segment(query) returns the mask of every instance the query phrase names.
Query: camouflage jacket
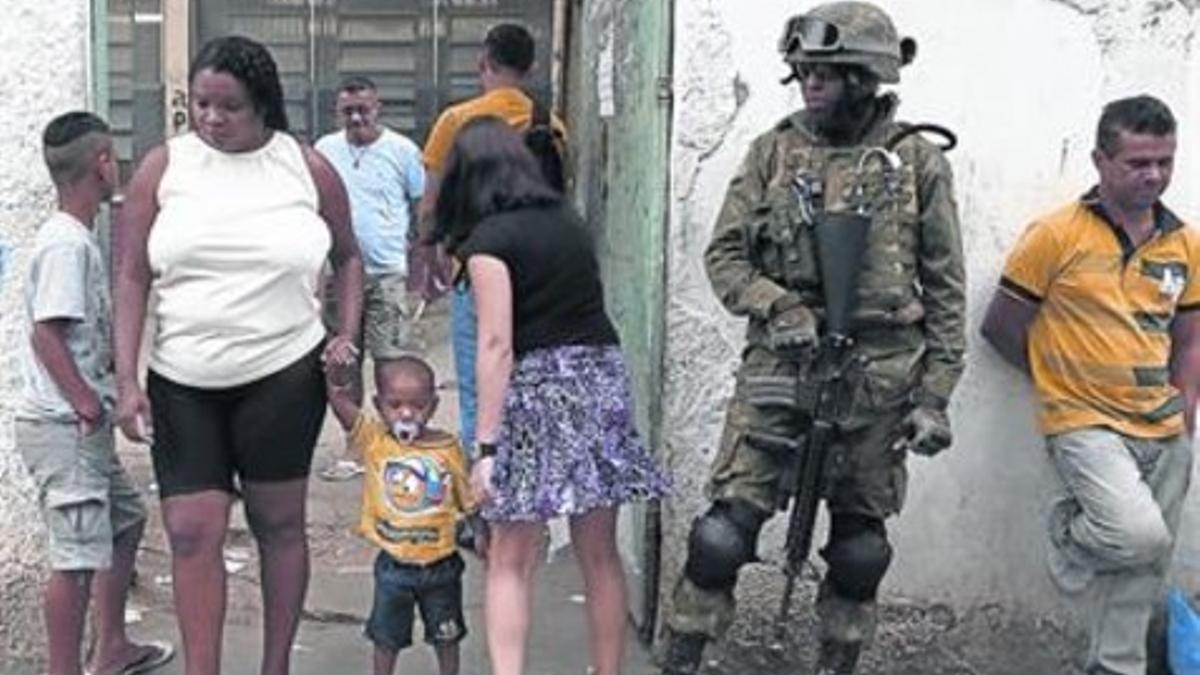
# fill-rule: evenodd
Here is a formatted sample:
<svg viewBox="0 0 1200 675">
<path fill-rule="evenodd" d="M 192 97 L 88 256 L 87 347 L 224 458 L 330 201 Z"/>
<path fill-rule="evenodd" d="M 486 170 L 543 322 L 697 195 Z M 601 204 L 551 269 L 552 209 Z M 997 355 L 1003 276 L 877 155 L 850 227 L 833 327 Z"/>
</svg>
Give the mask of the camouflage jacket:
<svg viewBox="0 0 1200 675">
<path fill-rule="evenodd" d="M 940 150 L 918 134 L 908 136 L 893 149 L 903 162 L 897 174 L 898 189 L 883 191 L 884 169 L 880 162 L 867 162 L 865 171 L 856 171 L 866 149 L 883 144 L 903 127 L 894 121 L 895 96 L 880 97 L 878 114 L 857 145 L 831 146 L 808 128 L 803 110 L 789 117 L 755 140 L 730 185 L 705 256 L 707 274 L 716 294 L 729 312 L 749 316 L 748 342 L 763 347 L 772 302 L 793 291 L 820 317 L 822 300 L 817 262 L 792 181 L 798 175 L 814 176 L 824 184 L 824 211 L 851 211 L 854 200 L 865 201 L 873 218 L 858 285 L 858 307 L 853 316 L 856 348 L 866 361 L 863 403 L 867 409 L 890 409 L 910 402 L 944 407 L 962 372 L 965 347 L 965 278 L 961 238 L 949 164 Z"/>
</svg>

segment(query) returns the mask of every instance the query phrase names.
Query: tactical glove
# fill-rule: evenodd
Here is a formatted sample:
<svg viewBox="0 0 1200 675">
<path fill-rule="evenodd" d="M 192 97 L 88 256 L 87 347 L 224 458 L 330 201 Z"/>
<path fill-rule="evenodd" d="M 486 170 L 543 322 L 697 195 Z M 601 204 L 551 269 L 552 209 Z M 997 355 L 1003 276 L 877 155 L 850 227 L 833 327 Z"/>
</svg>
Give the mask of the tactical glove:
<svg viewBox="0 0 1200 675">
<path fill-rule="evenodd" d="M 916 407 L 900 422 L 901 437 L 892 445 L 896 452 L 909 451 L 926 456 L 934 456 L 950 446 L 952 442 L 952 435 L 947 414 L 942 410 L 926 407 Z"/>
<path fill-rule="evenodd" d="M 817 321 L 812 312 L 794 295 L 788 294 L 775 301 L 771 308 L 771 315 L 768 325 L 768 347 L 774 352 L 782 354 L 807 352 L 813 349 L 817 342 Z"/>
</svg>

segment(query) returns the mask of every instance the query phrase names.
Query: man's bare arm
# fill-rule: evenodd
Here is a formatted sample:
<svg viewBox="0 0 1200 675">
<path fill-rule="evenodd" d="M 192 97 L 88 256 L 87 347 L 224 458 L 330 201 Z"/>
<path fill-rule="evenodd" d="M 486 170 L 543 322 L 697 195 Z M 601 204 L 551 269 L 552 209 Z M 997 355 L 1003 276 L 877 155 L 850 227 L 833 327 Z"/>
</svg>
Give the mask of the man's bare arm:
<svg viewBox="0 0 1200 675">
<path fill-rule="evenodd" d="M 1039 307 L 1036 303 L 1018 296 L 1003 288 L 998 288 L 990 303 L 984 320 L 980 330 L 981 334 L 1006 361 L 1026 375 L 1030 374 L 1027 352 L 1028 332 L 1036 317 Z"/>
<path fill-rule="evenodd" d="M 1185 422 L 1189 435 L 1194 434 L 1197 397 L 1200 392 L 1200 311 L 1192 310 L 1178 313 L 1171 325 L 1172 351 L 1170 369 L 1172 384 L 1178 388 L 1183 395 L 1185 404 L 1184 409 Z"/>
<path fill-rule="evenodd" d="M 417 216 L 417 231 L 419 239 L 423 242 L 427 241 L 433 233 L 434 225 L 434 214 L 440 186 L 440 174 L 432 170 L 427 170 L 424 191 L 418 203 Z"/>
</svg>

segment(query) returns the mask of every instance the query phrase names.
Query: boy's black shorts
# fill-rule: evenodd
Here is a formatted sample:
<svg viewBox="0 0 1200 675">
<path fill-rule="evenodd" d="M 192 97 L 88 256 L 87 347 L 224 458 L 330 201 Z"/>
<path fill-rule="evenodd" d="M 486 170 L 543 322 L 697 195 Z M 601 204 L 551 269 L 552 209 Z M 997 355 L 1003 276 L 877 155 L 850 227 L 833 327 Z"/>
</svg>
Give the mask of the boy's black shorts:
<svg viewBox="0 0 1200 675">
<path fill-rule="evenodd" d="M 374 570 L 375 587 L 373 605 L 365 630 L 366 637 L 380 647 L 392 651 L 399 651 L 411 645 L 415 612 L 415 608 L 419 608 L 425 629 L 425 642 L 435 646 L 445 646 L 460 643 L 467 634 L 462 605 L 462 576 L 466 565 L 458 553 L 426 566 L 401 563 L 382 551 L 376 559 Z"/>
</svg>

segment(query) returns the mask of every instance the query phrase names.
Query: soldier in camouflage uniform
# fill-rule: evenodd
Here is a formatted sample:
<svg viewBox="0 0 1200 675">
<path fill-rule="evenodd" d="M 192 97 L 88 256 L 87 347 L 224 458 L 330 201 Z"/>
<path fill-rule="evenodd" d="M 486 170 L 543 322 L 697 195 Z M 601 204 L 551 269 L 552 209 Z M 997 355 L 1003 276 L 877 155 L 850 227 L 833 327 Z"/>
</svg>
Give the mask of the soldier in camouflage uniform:
<svg viewBox="0 0 1200 675">
<path fill-rule="evenodd" d="M 857 375 L 847 388 L 849 415 L 839 421 L 827 468 L 824 497 L 832 519 L 828 541 L 820 552 L 828 566 L 817 597 L 820 653 L 814 672 L 824 675 L 853 674 L 861 648 L 871 640 L 875 621 L 875 596 L 893 555 L 883 520 L 899 512 L 905 497 L 907 451 L 931 456 L 951 444 L 946 405 L 963 369 L 965 304 L 963 257 L 950 168 L 940 149 L 917 133 L 905 136 L 887 153 L 876 152 L 907 127 L 893 120 L 898 98 L 879 92 L 879 84 L 899 82 L 899 69 L 915 55 L 915 41 L 900 39 L 888 15 L 864 2 L 832 2 L 790 19 L 780 46 L 807 105 L 756 139 L 729 188 L 705 257 L 708 276 L 721 302 L 734 314 L 748 316 L 747 343 L 709 484 L 710 509 L 693 522 L 685 568 L 674 592 L 672 613 L 668 615 L 663 675 L 695 674 L 705 643 L 722 635 L 734 617 L 734 588 L 740 565 L 754 560 L 760 526 L 774 511 L 784 459 L 772 439 L 803 439 L 807 420 L 793 412 L 752 405 L 752 382 L 758 374 L 796 378 L 801 389 L 823 326 L 820 278 L 809 227 L 815 214 L 854 212 L 870 216 L 871 224 L 859 279 L 857 308 L 852 316 Z"/>
</svg>

